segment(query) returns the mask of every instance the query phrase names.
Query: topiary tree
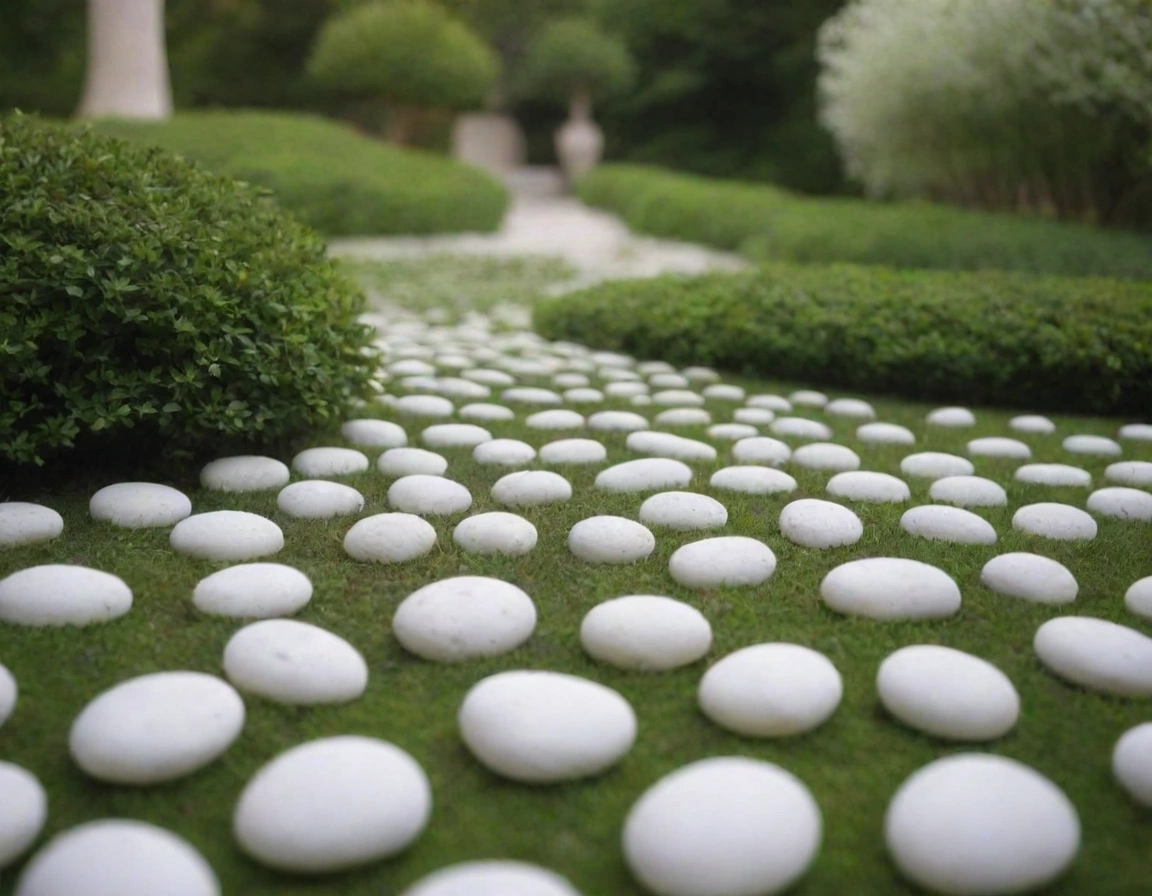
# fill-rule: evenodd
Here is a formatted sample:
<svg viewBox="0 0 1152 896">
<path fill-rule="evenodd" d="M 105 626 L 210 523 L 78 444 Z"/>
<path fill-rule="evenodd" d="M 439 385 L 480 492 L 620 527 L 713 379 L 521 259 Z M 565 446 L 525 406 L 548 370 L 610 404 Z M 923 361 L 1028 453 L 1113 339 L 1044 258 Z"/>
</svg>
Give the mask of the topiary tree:
<svg viewBox="0 0 1152 896">
<path fill-rule="evenodd" d="M 375 364 L 366 348 L 371 331 L 356 320 L 363 296 L 326 260 L 324 241 L 251 186 L 207 173 L 175 155 L 87 132 L 66 130 L 19 116 L 0 120 L 0 392 L 0 463 L 38 464 L 89 451 L 112 456 L 193 455 L 285 439 L 341 418 L 356 397 L 366 393 Z"/>
<path fill-rule="evenodd" d="M 410 142 L 424 112 L 431 109 L 460 109 L 479 104 L 499 76 L 499 62 L 493 50 L 464 24 L 442 8 L 426 0 L 378 0 L 340 12 L 325 23 L 317 37 L 308 64 L 308 73 L 329 90 L 351 97 L 381 99 L 389 109 L 388 138 L 402 144 Z"/>
</svg>

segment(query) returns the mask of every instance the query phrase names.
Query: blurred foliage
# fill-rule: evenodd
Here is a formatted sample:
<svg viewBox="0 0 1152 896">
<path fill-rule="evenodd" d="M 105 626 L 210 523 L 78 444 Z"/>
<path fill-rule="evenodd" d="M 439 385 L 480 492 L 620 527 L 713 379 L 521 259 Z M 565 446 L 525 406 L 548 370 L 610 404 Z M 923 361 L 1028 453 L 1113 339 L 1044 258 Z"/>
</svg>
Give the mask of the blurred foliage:
<svg viewBox="0 0 1152 896">
<path fill-rule="evenodd" d="M 531 42 L 516 73 L 517 92 L 523 96 L 567 102 L 574 93 L 586 92 L 597 98 L 622 93 L 633 85 L 635 77 L 634 63 L 625 44 L 617 37 L 605 33 L 591 20 L 579 18 L 566 18 L 547 23 Z"/>
</svg>

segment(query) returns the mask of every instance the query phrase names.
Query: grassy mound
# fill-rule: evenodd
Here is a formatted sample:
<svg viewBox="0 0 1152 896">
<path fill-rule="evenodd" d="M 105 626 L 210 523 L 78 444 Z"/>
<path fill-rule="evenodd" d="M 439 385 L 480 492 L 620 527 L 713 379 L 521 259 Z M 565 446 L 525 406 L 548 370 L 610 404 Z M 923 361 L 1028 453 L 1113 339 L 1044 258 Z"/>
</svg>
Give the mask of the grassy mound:
<svg viewBox="0 0 1152 896">
<path fill-rule="evenodd" d="M 926 203 L 881 203 L 855 199 L 822 199 L 802 197 L 774 187 L 684 175 L 642 166 L 610 165 L 598 169 L 579 183 L 579 195 L 587 203 L 616 212 L 638 231 L 664 237 L 700 242 L 723 249 L 739 249 L 754 258 L 812 262 L 840 261 L 914 268 L 1017 270 L 1066 275 L 1095 275 L 1137 279 L 1152 278 L 1152 240 L 1143 235 L 1021 217 L 974 212 Z"/>
<path fill-rule="evenodd" d="M 94 126 L 102 132 L 171 149 L 220 173 L 271 189 L 281 204 L 327 235 L 420 234 L 495 230 L 507 205 L 507 194 L 501 185 L 484 173 L 455 161 L 420 151 L 393 147 L 321 118 L 297 114 L 248 111 L 185 112 L 164 123 L 101 121 Z"/>
</svg>

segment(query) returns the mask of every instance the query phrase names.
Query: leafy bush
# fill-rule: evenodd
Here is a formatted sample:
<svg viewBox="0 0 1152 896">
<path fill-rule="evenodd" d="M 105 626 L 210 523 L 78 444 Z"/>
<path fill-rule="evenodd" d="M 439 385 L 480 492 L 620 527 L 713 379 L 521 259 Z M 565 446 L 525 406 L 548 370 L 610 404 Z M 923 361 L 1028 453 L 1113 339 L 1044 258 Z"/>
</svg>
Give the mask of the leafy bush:
<svg viewBox="0 0 1152 896">
<path fill-rule="evenodd" d="M 608 95 L 626 90 L 632 85 L 635 75 L 633 61 L 623 41 L 602 31 L 590 19 L 568 18 L 554 21 L 545 26 L 529 45 L 518 73 L 519 92 L 529 97 L 567 101 L 575 94 Z"/>
<path fill-rule="evenodd" d="M 536 305 L 535 326 L 546 338 L 571 340 L 680 364 L 701 363 L 739 372 L 918 399 L 1109 415 L 1146 413 L 1152 401 L 1152 284 L 1089 278 L 1059 278 L 1003 272 L 972 273 L 909 271 L 845 265 L 807 266 L 778 263 L 738 274 L 611 283 Z"/>
<path fill-rule="evenodd" d="M 503 187 L 483 172 L 434 155 L 387 146 L 322 118 L 294 114 L 247 111 L 184 112 L 163 123 L 106 121 L 95 124 L 102 132 L 171 149 L 216 171 L 270 189 L 282 205 L 327 235 L 370 234 L 412 234 L 495 230 L 508 202 Z"/>
<path fill-rule="evenodd" d="M 753 258 L 811 262 L 840 261 L 908 267 L 972 270 L 999 269 L 1073 275 L 1093 275 L 1140 279 L 1152 277 L 1152 242 L 1138 234 L 1025 217 L 970 211 L 921 202 L 887 203 L 857 199 L 801 197 L 775 187 L 689 176 L 639 166 L 607 165 L 593 171 L 577 187 L 585 202 L 619 213 L 634 229 L 660 236 L 695 241 L 725 249 L 740 249 Z"/>
<path fill-rule="evenodd" d="M 0 121 L 0 390 L 0 459 L 19 464 L 39 464 L 76 449 L 143 454 L 218 451 L 227 444 L 276 441 L 342 417 L 354 396 L 363 394 L 374 366 L 362 352 L 370 334 L 355 318 L 363 297 L 326 259 L 324 241 L 252 188 L 206 172 L 162 150 L 138 148 L 115 139 L 43 125 L 23 116 Z"/>
</svg>

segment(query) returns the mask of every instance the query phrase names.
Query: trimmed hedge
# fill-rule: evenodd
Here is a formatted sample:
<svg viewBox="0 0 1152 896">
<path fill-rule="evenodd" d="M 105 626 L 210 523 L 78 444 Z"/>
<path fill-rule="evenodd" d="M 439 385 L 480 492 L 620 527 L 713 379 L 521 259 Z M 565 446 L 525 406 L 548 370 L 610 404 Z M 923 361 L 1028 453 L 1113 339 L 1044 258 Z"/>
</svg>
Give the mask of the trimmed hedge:
<svg viewBox="0 0 1152 896">
<path fill-rule="evenodd" d="M 846 265 L 816 266 L 774 263 L 757 270 L 689 279 L 671 278 L 606 284 L 536 305 L 535 324 L 541 335 L 683 364 L 702 363 L 749 375 L 757 375 L 914 399 L 1105 415 L 1147 414 L 1152 405 L 1152 284 L 1090 278 L 1058 278 L 1007 272 L 974 273 L 917 271 Z"/>
<path fill-rule="evenodd" d="M 91 460 L 221 452 L 227 446 L 275 443 L 341 419 L 367 388 L 376 363 L 366 354 L 372 330 L 356 321 L 364 297 L 326 258 L 324 241 L 254 188 L 205 171 L 169 153 L 18 117 L 0 120 L 0 416 L 0 463 L 39 464 L 81 453 Z"/>
<path fill-rule="evenodd" d="M 578 193 L 585 202 L 618 213 L 637 231 L 740 251 L 754 259 L 808 262 L 845 262 L 931 269 L 980 270 L 1019 270 L 1053 274 L 1109 276 L 1130 279 L 1152 279 L 1152 238 L 1146 235 L 1024 217 L 978 212 L 921 202 L 883 203 L 859 199 L 802 197 L 775 187 L 678 174 L 649 167 L 617 164 L 599 167 L 578 184 Z"/>
<path fill-rule="evenodd" d="M 501 184 L 480 170 L 423 151 L 398 148 L 359 134 L 332 121 L 310 115 L 248 111 L 183 112 L 163 123 L 108 120 L 93 125 L 103 133 L 172 150 L 217 172 L 270 189 L 280 204 L 326 235 L 421 234 L 496 230 L 509 200 Z"/>
</svg>

